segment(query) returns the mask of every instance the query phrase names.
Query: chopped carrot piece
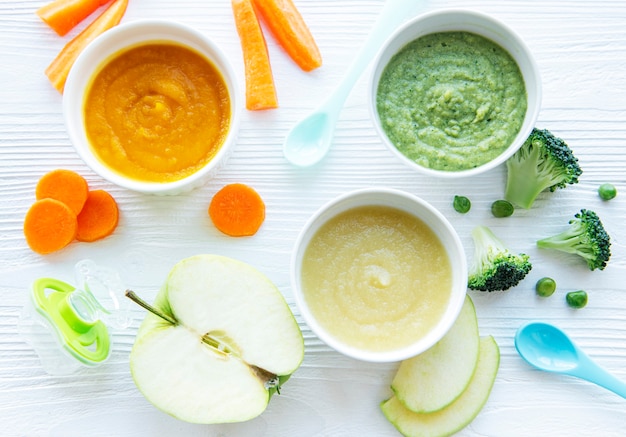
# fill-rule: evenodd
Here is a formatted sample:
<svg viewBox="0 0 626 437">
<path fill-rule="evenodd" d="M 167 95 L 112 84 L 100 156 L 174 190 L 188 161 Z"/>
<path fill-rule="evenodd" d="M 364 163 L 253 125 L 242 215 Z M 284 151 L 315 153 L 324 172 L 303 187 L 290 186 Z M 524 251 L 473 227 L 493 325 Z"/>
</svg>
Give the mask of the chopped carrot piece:
<svg viewBox="0 0 626 437">
<path fill-rule="evenodd" d="M 127 8 L 128 0 L 115 0 L 112 4 L 87 27 L 67 44 L 47 68 L 45 72 L 53 86 L 61 93 L 63 93 L 64 85 L 70 70 L 76 59 L 83 49 L 98 36 L 107 30 L 119 24 Z"/>
<path fill-rule="evenodd" d="M 77 229 L 77 220 L 76 216 L 68 206 L 57 200 L 49 198 L 45 198 L 34 202 L 28 211 L 25 218 L 23 228 L 27 243 L 32 250 L 40 254 L 48 254 L 63 248 L 73 241 L 76 235 Z"/>
<path fill-rule="evenodd" d="M 265 204 L 257 192 L 249 186 L 239 183 L 227 185 L 217 192 L 212 199 L 208 211 L 209 215 L 216 228 L 225 234 L 231 236 L 250 236 L 256 233 L 265 219 Z"/>
<path fill-rule="evenodd" d="M 35 13 L 59 35 L 63 36 L 99 8 L 111 0 L 54 0 L 39 8 Z"/>
<path fill-rule="evenodd" d="M 253 0 L 255 7 L 279 43 L 287 53 L 296 63 L 301 69 L 308 72 L 322 65 L 322 58 L 317 45 L 307 25 L 292 0 Z"/>
<path fill-rule="evenodd" d="M 244 61 L 246 88 L 246 106 L 248 110 L 260 110 L 277 108 L 278 104 L 275 86 L 265 40 L 258 20 L 255 13 L 251 0 L 232 0 L 232 5 L 237 31 L 240 37 Z"/>
<path fill-rule="evenodd" d="M 114 198 L 107 192 L 103 190 L 94 190 L 90 191 L 84 206 L 77 218 L 78 226 L 76 237 L 77 241 L 88 242 L 92 242 L 103 238 L 111 234 L 117 226 L 119 217 L 119 212 L 117 204 Z"/>
<path fill-rule="evenodd" d="M 82 209 L 88 195 L 88 185 L 86 180 L 80 175 L 72 171 L 63 169 L 57 169 L 45 174 L 38 181 L 35 192 L 37 201 L 46 198 L 51 198 L 59 201 L 65 204 L 72 210 L 75 215 L 78 215 Z"/>
</svg>

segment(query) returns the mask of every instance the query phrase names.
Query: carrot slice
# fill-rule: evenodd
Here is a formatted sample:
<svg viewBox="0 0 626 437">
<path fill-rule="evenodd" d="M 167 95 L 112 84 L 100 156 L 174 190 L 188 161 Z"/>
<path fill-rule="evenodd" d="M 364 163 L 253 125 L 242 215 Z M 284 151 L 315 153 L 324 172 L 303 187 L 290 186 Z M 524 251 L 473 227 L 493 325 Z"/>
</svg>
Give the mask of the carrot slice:
<svg viewBox="0 0 626 437">
<path fill-rule="evenodd" d="M 75 239 L 77 229 L 77 220 L 76 216 L 68 206 L 57 200 L 49 198 L 45 198 L 34 202 L 26 214 L 23 227 L 24 234 L 29 247 L 34 251 L 40 254 L 47 254 L 62 249 Z"/>
<path fill-rule="evenodd" d="M 216 228 L 225 234 L 231 236 L 250 236 L 256 233 L 265 219 L 265 204 L 257 192 L 252 188 L 244 184 L 239 183 L 231 184 L 225 186 L 214 195 L 210 203 L 208 211 L 210 217 Z"/>
<path fill-rule="evenodd" d="M 232 5 L 237 31 L 241 41 L 244 63 L 246 87 L 246 106 L 248 110 L 260 110 L 277 108 L 278 104 L 275 86 L 265 40 L 258 20 L 255 13 L 251 0 L 232 0 Z"/>
<path fill-rule="evenodd" d="M 301 69 L 308 72 L 322 65 L 322 58 L 318 47 L 311 33 L 302 16 L 296 7 L 292 0 L 253 0 L 256 9 L 279 43 L 287 53 L 296 63 Z"/>
<path fill-rule="evenodd" d="M 111 0 L 54 0 L 39 8 L 35 13 L 59 35 L 63 36 L 99 8 Z"/>
<path fill-rule="evenodd" d="M 103 238 L 111 234 L 117 226 L 119 218 L 119 212 L 117 204 L 114 198 L 107 192 L 103 190 L 94 190 L 89 192 L 86 202 L 81 212 L 77 217 L 78 227 L 76 237 L 77 241 L 88 242 L 92 242 Z"/>
<path fill-rule="evenodd" d="M 88 195 L 88 185 L 86 180 L 80 175 L 72 171 L 64 169 L 57 169 L 45 174 L 38 181 L 35 192 L 37 201 L 46 198 L 51 198 L 59 201 L 65 204 L 72 210 L 75 215 L 78 215 L 82 209 Z"/>
<path fill-rule="evenodd" d="M 76 59 L 83 49 L 98 36 L 107 30 L 119 24 L 127 8 L 128 0 L 116 0 L 87 27 L 67 44 L 47 68 L 45 72 L 53 86 L 61 93 L 63 93 L 64 85 L 70 70 Z"/>
</svg>

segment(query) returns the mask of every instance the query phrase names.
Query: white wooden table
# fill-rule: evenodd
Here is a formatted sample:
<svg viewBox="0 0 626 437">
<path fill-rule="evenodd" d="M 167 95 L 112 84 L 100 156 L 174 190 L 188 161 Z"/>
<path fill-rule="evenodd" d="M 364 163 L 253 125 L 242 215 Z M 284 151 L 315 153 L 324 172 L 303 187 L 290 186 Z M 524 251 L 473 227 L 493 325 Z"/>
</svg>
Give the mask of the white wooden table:
<svg viewBox="0 0 626 437">
<path fill-rule="evenodd" d="M 585 169 L 579 184 L 552 194 L 542 194 L 530 211 L 517 211 L 511 219 L 493 219 L 488 206 L 503 195 L 505 171 L 501 167 L 481 176 L 462 180 L 435 180 L 415 174 L 398 162 L 377 138 L 366 106 L 368 71 L 355 86 L 340 117 L 331 153 L 316 168 L 296 169 L 283 158 L 281 144 L 289 129 L 336 86 L 384 5 L 382 0 L 295 0 L 319 43 L 325 65 L 315 73 L 302 73 L 269 37 L 268 42 L 281 109 L 262 113 L 245 112 L 236 149 L 225 167 L 204 187 L 177 197 L 148 197 L 110 185 L 86 167 L 72 147 L 64 129 L 60 96 L 48 83 L 42 71 L 74 32 L 64 39 L 55 35 L 33 13 L 45 0 L 0 1 L 0 436 L 396 436 L 397 432 L 380 413 L 378 404 L 390 394 L 389 384 L 397 364 L 372 364 L 348 359 L 325 346 L 304 324 L 295 306 L 289 280 L 290 253 L 297 234 L 309 216 L 325 202 L 349 190 L 372 186 L 399 188 L 422 197 L 444 212 L 460 234 L 469 259 L 473 249 L 469 231 L 477 224 L 488 224 L 511 248 L 530 254 L 535 266 L 527 279 L 512 291 L 497 293 L 470 292 L 477 307 L 481 334 L 493 334 L 501 348 L 501 366 L 491 397 L 478 418 L 458 435 L 469 436 L 617 436 L 626 433 L 626 400 L 586 382 L 533 370 L 517 355 L 512 341 L 517 327 L 530 320 L 548 320 L 566 330 L 592 357 L 618 377 L 626 381 L 626 4 L 621 0 L 477 0 L 432 0 L 426 8 L 467 7 L 494 15 L 516 29 L 534 53 L 543 77 L 543 104 L 538 124 L 567 140 Z M 51 377 L 42 368 L 36 354 L 17 333 L 18 318 L 33 280 L 46 275 L 72 282 L 74 263 L 86 257 L 118 270 L 124 282 L 151 301 L 170 268 L 182 258 L 201 253 L 215 253 L 233 257 L 254 265 L 274 281 L 286 297 L 305 333 L 305 362 L 262 416 L 248 423 L 219 426 L 199 426 L 180 422 L 156 410 L 136 389 L 129 372 L 128 359 L 138 322 L 125 332 L 114 332 L 114 352 L 103 367 L 66 377 Z M 95 244 L 74 243 L 62 251 L 44 257 L 29 251 L 22 234 L 23 217 L 34 198 L 35 181 L 44 173 L 55 168 L 70 168 L 85 176 L 92 188 L 104 188 L 116 197 L 122 213 L 116 234 Z M 131 0 L 124 22 L 144 18 L 171 18 L 199 28 L 229 53 L 243 87 L 241 51 L 228 0 Z M 605 271 L 590 272 L 578 258 L 535 249 L 535 240 L 562 230 L 571 216 L 584 207 L 598 212 L 613 240 L 611 263 Z M 236 240 L 222 235 L 212 227 L 206 212 L 211 196 L 225 184 L 239 181 L 255 187 L 267 203 L 267 219 L 258 235 Z M 556 278 L 560 289 L 549 300 L 535 297 L 534 282 L 545 274 Z M 563 299 L 567 290 L 587 289 L 590 303 L 583 310 L 570 310 Z M 466 194 L 474 203 L 468 215 L 455 214 L 450 203 L 454 194 Z M 621 190 L 615 200 L 603 203 L 596 194 L 597 187 L 608 180 Z"/>
</svg>

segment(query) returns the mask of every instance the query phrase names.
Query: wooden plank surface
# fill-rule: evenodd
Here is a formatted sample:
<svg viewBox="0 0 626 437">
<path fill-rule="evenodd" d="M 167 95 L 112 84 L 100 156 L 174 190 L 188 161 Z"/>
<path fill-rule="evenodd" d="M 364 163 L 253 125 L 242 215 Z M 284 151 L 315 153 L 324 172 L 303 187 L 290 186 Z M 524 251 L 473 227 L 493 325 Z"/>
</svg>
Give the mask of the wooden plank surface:
<svg viewBox="0 0 626 437">
<path fill-rule="evenodd" d="M 469 259 L 472 255 L 471 229 L 478 224 L 488 224 L 510 247 L 530 254 L 535 265 L 527 280 L 505 293 L 470 292 L 477 307 L 481 335 L 493 334 L 502 349 L 501 368 L 490 399 L 478 418 L 460 436 L 621 436 L 626 428 L 626 400 L 585 382 L 532 370 L 515 352 L 512 336 L 522 323 L 536 319 L 552 321 L 572 335 L 591 357 L 626 382 L 626 31 L 626 3 L 621 0 L 482 0 L 471 2 L 440 0 L 424 2 L 424 8 L 465 7 L 488 13 L 506 22 L 523 37 L 537 59 L 543 80 L 543 103 L 538 124 L 567 140 L 585 169 L 579 184 L 555 193 L 542 194 L 530 211 L 518 211 L 509 219 L 494 219 L 489 212 L 489 203 L 503 196 L 505 168 L 465 180 L 434 180 L 411 172 L 387 151 L 376 135 L 367 106 L 369 71 L 358 81 L 341 114 L 331 152 L 316 168 L 296 169 L 282 157 L 281 143 L 292 125 L 320 103 L 339 81 L 378 16 L 383 0 L 295 0 L 320 45 L 325 65 L 313 73 L 302 73 L 269 37 L 268 42 L 281 109 L 263 113 L 244 112 L 238 143 L 227 165 L 201 189 L 175 197 L 148 197 L 110 185 L 86 167 L 72 147 L 65 132 L 60 96 L 48 83 L 42 71 L 73 33 L 61 39 L 33 14 L 43 0 L 0 0 L 0 275 L 0 436 L 394 436 L 398 434 L 382 415 L 377 405 L 390 394 L 389 384 L 397 364 L 368 364 L 341 356 L 322 343 L 303 322 L 293 301 L 288 268 L 294 241 L 307 218 L 325 202 L 349 190 L 372 186 L 399 188 L 424 198 L 445 214 L 461 236 Z M 63 377 L 49 376 L 16 329 L 32 280 L 49 276 L 72 282 L 74 263 L 87 257 L 118 270 L 125 283 L 151 300 L 167 272 L 179 259 L 199 253 L 217 253 L 247 261 L 268 275 L 284 294 L 305 333 L 306 361 L 263 415 L 248 423 L 217 426 L 186 425 L 158 411 L 134 388 L 127 361 L 139 320 L 127 331 L 114 333 L 114 354 L 104 366 Z M 121 208 L 120 224 L 114 235 L 96 244 L 74 244 L 59 253 L 43 257 L 29 251 L 22 234 L 23 216 L 33 200 L 36 180 L 47 171 L 62 167 L 84 174 L 92 188 L 105 188 L 115 196 Z M 228 0 L 199 1 L 131 0 L 124 22 L 148 18 L 173 19 L 194 26 L 214 40 L 230 57 L 243 87 L 243 69 L 240 48 Z M 536 239 L 557 232 L 581 207 L 597 210 L 613 240 L 611 265 L 604 271 L 589 272 L 577 259 L 535 249 Z M 206 212 L 212 194 L 231 181 L 253 185 L 267 202 L 267 221 L 254 238 L 231 239 L 212 228 Z M 534 296 L 534 281 L 547 274 L 558 280 L 559 293 L 548 300 Z M 590 297 L 589 306 L 577 312 L 566 307 L 564 300 L 566 290 L 587 289 Z M 473 210 L 463 217 L 452 210 L 451 199 L 457 193 L 472 198 Z M 595 190 L 604 181 L 613 182 L 621 192 L 612 202 L 601 202 Z"/>
</svg>

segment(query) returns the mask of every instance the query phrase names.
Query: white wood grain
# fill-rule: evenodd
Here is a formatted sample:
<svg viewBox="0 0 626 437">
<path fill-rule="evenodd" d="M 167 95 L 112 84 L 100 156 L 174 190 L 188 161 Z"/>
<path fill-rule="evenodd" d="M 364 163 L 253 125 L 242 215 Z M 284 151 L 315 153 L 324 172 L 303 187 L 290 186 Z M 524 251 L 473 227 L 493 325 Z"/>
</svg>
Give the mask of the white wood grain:
<svg viewBox="0 0 626 437">
<path fill-rule="evenodd" d="M 543 79 L 543 105 L 538 124 L 565 138 L 580 159 L 584 172 L 579 184 L 558 192 L 542 194 L 530 211 L 518 211 L 511 219 L 494 219 L 489 212 L 490 203 L 503 195 L 504 168 L 465 181 L 434 180 L 415 174 L 394 159 L 377 138 L 367 110 L 367 72 L 358 82 L 341 114 L 331 152 L 322 163 L 311 169 L 295 169 L 282 157 L 281 144 L 290 127 L 332 90 L 350 63 L 382 8 L 383 0 L 295 0 L 317 39 L 325 65 L 314 73 L 301 73 L 271 38 L 267 38 L 281 106 L 277 111 L 244 114 L 239 140 L 228 164 L 205 187 L 177 197 L 148 197 L 111 186 L 86 167 L 71 146 L 64 129 L 60 97 L 46 81 L 43 70 L 74 32 L 62 39 L 44 26 L 33 12 L 47 0 L 0 0 L 0 287 L 0 436 L 394 436 L 398 434 L 382 415 L 377 405 L 390 394 L 388 386 L 397 365 L 364 363 L 341 356 L 317 339 L 303 322 L 293 301 L 289 280 L 289 263 L 293 242 L 305 221 L 323 203 L 348 190 L 375 185 L 399 188 L 423 197 L 442 211 L 459 232 L 469 257 L 473 256 L 469 231 L 478 223 L 490 225 L 510 247 L 530 254 L 535 264 L 532 273 L 519 287 L 504 293 L 471 293 L 477 308 L 481 333 L 494 335 L 502 351 L 501 368 L 492 394 L 482 413 L 459 436 L 621 436 L 626 426 L 626 400 L 585 382 L 534 371 L 517 356 L 512 342 L 516 328 L 533 318 L 553 321 L 570 333 L 591 356 L 617 376 L 626 381 L 626 229 L 626 3 L 621 0 L 506 0 L 431 0 L 426 8 L 465 7 L 489 13 L 509 24 L 524 38 L 536 57 Z M 85 257 L 117 269 L 128 286 L 151 299 L 174 263 L 187 256 L 207 252 L 232 256 L 256 266 L 277 284 L 290 304 L 305 335 L 306 355 L 303 365 L 262 416 L 248 423 L 218 426 L 199 426 L 182 423 L 154 409 L 135 388 L 128 370 L 128 356 L 142 312 L 134 310 L 138 319 L 127 332 L 114 332 L 114 354 L 104 366 L 62 378 L 45 374 L 36 355 L 18 334 L 16 326 L 32 280 L 46 275 L 72 282 L 74 264 Z M 75 243 L 59 253 L 43 257 L 29 251 L 22 236 L 22 222 L 39 176 L 60 166 L 83 173 L 92 187 L 109 189 L 121 206 L 121 223 L 113 236 L 94 244 Z M 131 0 L 125 21 L 147 18 L 174 19 L 198 27 L 228 52 L 243 84 L 241 52 L 228 0 Z M 597 210 L 613 239 L 611 265 L 604 271 L 589 272 L 577 259 L 535 249 L 534 240 L 562 229 L 571 216 L 582 207 Z M 213 193 L 230 181 L 253 184 L 267 202 L 267 221 L 254 238 L 232 239 L 219 234 L 210 224 L 205 210 Z M 589 307 L 576 312 L 565 307 L 564 292 L 582 287 L 590 293 Z M 534 297 L 534 282 L 545 274 L 558 279 L 558 293 L 548 300 Z M 474 209 L 466 216 L 457 215 L 450 205 L 454 193 L 470 196 Z M 612 181 L 621 193 L 611 202 L 601 202 L 596 193 L 598 184 Z"/>
</svg>

